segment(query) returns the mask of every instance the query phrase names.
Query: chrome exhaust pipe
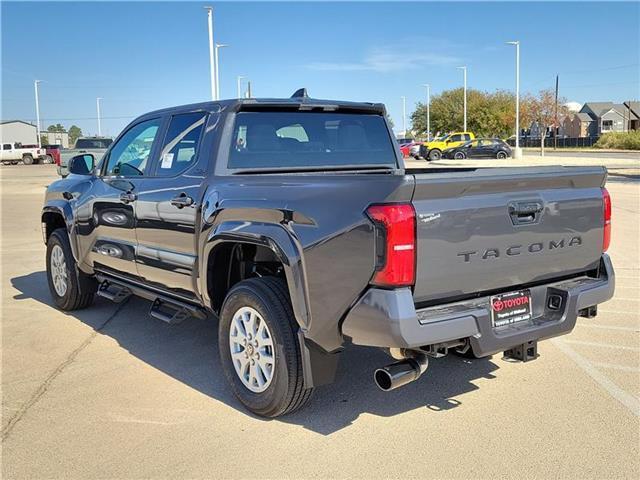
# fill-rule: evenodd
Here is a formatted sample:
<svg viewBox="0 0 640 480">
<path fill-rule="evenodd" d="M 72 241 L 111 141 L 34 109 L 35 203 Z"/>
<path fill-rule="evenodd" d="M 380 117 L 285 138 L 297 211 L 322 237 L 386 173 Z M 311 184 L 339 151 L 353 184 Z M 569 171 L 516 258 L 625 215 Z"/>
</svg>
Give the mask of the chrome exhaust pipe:
<svg viewBox="0 0 640 480">
<path fill-rule="evenodd" d="M 423 354 L 416 354 L 414 356 L 378 369 L 374 373 L 374 379 L 377 386 L 384 391 L 390 391 L 400 387 L 418 379 L 426 370 L 428 366 L 428 357 Z"/>
</svg>

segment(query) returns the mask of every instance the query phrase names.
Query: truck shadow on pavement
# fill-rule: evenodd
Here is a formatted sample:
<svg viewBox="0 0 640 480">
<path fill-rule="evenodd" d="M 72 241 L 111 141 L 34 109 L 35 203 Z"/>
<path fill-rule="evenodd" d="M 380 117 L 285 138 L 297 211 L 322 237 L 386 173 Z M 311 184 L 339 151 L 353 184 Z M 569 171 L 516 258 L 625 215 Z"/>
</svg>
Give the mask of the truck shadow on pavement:
<svg viewBox="0 0 640 480">
<path fill-rule="evenodd" d="M 273 421 L 295 424 L 322 435 L 329 435 L 349 426 L 362 414 L 390 417 L 417 409 L 424 409 L 427 415 L 433 414 L 462 406 L 462 402 L 455 398 L 479 388 L 472 381 L 495 378 L 492 373 L 499 368 L 490 358 L 469 360 L 452 355 L 439 359 L 431 359 L 429 368 L 419 380 L 392 392 L 382 392 L 373 383 L 373 372 L 377 368 L 393 361 L 380 349 L 349 346 L 343 351 L 336 383 L 317 388 L 310 403 L 300 411 Z M 71 319 L 77 319 L 104 335 L 109 336 L 134 356 L 182 383 L 231 407 L 246 412 L 230 391 L 220 367 L 217 344 L 217 320 L 212 317 L 205 320 L 189 319 L 178 325 L 168 325 L 149 316 L 150 302 L 132 297 L 123 305 L 117 305 L 98 297 L 93 306 L 87 309 L 65 314 Z M 54 308 L 53 302 L 49 294 L 45 272 L 41 271 L 11 279 L 13 287 L 21 293 L 14 296 L 14 300 L 33 299 Z"/>
</svg>

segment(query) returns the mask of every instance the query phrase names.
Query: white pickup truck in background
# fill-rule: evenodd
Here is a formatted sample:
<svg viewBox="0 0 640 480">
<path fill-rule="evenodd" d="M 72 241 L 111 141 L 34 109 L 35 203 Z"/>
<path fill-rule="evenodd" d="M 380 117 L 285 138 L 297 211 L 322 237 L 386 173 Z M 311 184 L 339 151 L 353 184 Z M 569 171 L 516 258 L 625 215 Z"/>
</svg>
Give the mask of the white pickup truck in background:
<svg viewBox="0 0 640 480">
<path fill-rule="evenodd" d="M 4 165 L 15 164 L 21 161 L 26 165 L 37 164 L 45 160 L 46 153 L 46 149 L 34 147 L 23 147 L 19 144 L 7 143 L 3 143 L 0 152 L 0 160 Z"/>
</svg>

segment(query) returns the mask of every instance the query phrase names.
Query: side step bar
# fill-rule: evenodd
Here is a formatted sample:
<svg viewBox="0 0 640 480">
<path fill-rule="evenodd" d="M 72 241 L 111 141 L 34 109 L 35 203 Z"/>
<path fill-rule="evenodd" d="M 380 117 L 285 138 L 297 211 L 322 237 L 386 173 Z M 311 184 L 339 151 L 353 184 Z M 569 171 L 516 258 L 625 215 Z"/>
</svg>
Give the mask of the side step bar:
<svg viewBox="0 0 640 480">
<path fill-rule="evenodd" d="M 196 318 L 202 319 L 206 318 L 207 314 L 206 310 L 202 307 L 178 300 L 155 292 L 151 290 L 135 284 L 98 273 L 96 277 L 100 284 L 97 293 L 98 295 L 118 303 L 122 302 L 131 295 L 135 295 L 153 301 L 149 313 L 153 317 L 169 324 L 177 324 L 192 316 Z"/>
<path fill-rule="evenodd" d="M 130 289 L 123 285 L 114 284 L 108 280 L 105 280 L 101 282 L 97 291 L 97 295 L 108 299 L 116 303 L 120 303 L 132 295 L 132 293 Z"/>
</svg>

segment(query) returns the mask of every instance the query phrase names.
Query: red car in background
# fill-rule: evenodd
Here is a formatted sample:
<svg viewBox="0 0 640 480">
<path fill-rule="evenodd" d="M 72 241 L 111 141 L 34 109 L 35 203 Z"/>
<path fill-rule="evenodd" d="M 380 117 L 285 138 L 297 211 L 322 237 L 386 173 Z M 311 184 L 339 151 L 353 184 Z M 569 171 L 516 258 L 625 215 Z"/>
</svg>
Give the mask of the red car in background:
<svg viewBox="0 0 640 480">
<path fill-rule="evenodd" d="M 61 161 L 61 145 L 48 145 L 43 147 L 46 149 L 45 163 L 54 163 L 59 166 Z"/>
<path fill-rule="evenodd" d="M 409 157 L 410 153 L 411 147 L 418 145 L 420 145 L 416 142 L 412 141 L 411 142 L 404 144 L 400 145 L 400 150 L 404 158 L 405 157 Z"/>
</svg>

